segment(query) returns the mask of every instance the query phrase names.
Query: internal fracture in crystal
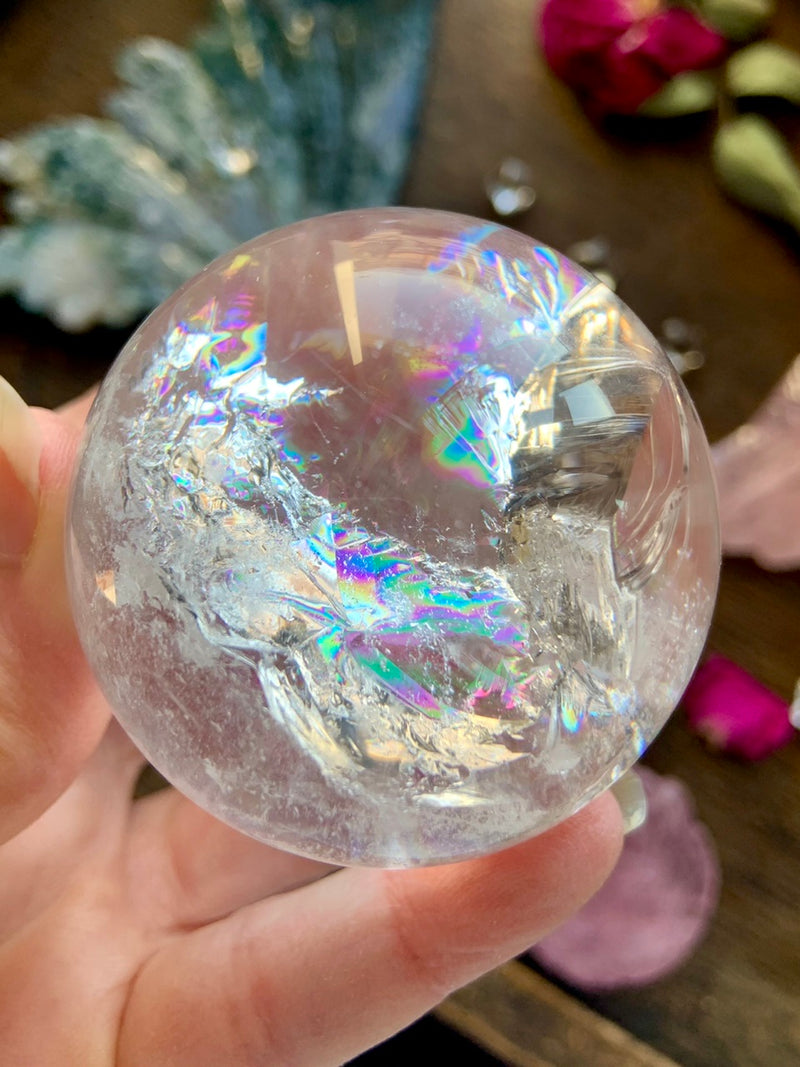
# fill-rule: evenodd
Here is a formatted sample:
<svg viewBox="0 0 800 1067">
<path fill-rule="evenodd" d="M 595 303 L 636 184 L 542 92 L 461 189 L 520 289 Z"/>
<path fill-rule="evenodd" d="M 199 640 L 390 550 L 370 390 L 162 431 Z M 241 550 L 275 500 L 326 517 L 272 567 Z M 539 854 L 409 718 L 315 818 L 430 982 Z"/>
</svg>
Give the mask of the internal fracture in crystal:
<svg viewBox="0 0 800 1067">
<path fill-rule="evenodd" d="M 606 287 L 556 252 L 498 226 L 443 213 L 392 209 L 330 215 L 273 232 L 223 257 L 171 298 L 139 330 L 113 367 L 94 408 L 72 502 L 71 567 L 75 613 L 89 658 L 122 723 L 165 776 L 215 814 L 261 839 L 334 862 L 397 866 L 454 860 L 517 841 L 566 817 L 625 772 L 671 712 L 697 660 L 710 619 L 719 559 L 714 495 L 703 433 L 683 387 L 648 332 Z"/>
</svg>

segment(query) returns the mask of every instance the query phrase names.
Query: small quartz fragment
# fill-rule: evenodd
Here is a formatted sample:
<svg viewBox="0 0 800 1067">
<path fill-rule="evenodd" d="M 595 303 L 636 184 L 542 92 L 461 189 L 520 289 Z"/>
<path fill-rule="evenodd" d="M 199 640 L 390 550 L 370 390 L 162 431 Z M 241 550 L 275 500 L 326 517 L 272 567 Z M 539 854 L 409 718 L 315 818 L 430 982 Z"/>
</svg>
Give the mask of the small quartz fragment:
<svg viewBox="0 0 800 1067">
<path fill-rule="evenodd" d="M 567 250 L 568 255 L 580 265 L 593 272 L 606 267 L 611 255 L 611 247 L 608 241 L 602 236 L 597 236 L 573 243 Z"/>
<path fill-rule="evenodd" d="M 731 555 L 750 555 L 762 566 L 776 570 L 796 568 L 800 563 L 800 355 L 793 361 L 770 395 L 749 420 L 714 446 L 713 455 L 719 495 L 724 550 Z"/>
<path fill-rule="evenodd" d="M 485 184 L 486 192 L 495 211 L 500 217 L 509 217 L 526 212 L 536 201 L 536 193 L 532 184 L 533 173 L 529 166 L 518 158 L 510 157 L 503 160 L 495 172 L 487 177 Z"/>
<path fill-rule="evenodd" d="M 697 327 L 678 317 L 668 317 L 661 325 L 660 338 L 663 344 L 665 353 L 678 373 L 682 376 L 692 371 L 700 369 L 705 363 L 705 354 L 697 348 L 700 340 L 700 332 Z"/>
<path fill-rule="evenodd" d="M 612 291 L 616 291 L 618 287 L 618 278 L 608 269 L 611 256 L 611 245 L 602 235 L 591 238 L 577 242 L 568 248 L 568 253 L 579 265 L 592 272 L 596 279 Z"/>
</svg>

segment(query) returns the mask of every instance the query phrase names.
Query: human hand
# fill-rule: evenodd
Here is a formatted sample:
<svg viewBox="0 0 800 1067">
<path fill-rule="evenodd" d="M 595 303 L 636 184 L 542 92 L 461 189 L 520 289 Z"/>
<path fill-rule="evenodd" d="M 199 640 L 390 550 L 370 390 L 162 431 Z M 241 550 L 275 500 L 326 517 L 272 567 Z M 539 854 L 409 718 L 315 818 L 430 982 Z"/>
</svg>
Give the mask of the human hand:
<svg viewBox="0 0 800 1067">
<path fill-rule="evenodd" d="M 35 1067 L 247 1067 L 258 1064 L 322 1067 L 342 1063 L 411 1022 L 453 990 L 523 950 L 581 906 L 609 874 L 620 849 L 622 818 L 608 794 L 545 835 L 492 856 L 443 867 L 397 871 L 331 868 L 257 843 L 220 823 L 172 789 L 134 801 L 131 794 L 143 760 L 115 722 L 89 671 L 72 625 L 63 570 L 63 533 L 69 477 L 88 402 L 85 398 L 58 413 L 31 412 L 0 378 L 0 843 L 0 985 L 0 1063 Z"/>
</svg>

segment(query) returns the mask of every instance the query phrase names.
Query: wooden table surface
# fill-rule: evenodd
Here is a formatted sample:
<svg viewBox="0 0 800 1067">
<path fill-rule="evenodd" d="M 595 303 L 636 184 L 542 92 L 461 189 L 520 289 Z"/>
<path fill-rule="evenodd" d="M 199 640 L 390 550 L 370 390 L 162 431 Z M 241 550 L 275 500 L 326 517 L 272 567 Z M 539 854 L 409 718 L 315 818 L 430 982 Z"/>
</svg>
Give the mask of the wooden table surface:
<svg viewBox="0 0 800 1067">
<path fill-rule="evenodd" d="M 610 241 L 621 295 L 654 330 L 671 315 L 700 326 L 707 365 L 687 381 L 712 442 L 749 416 L 800 348 L 800 243 L 723 199 L 709 168 L 707 123 L 694 120 L 659 129 L 632 127 L 602 133 L 589 124 L 568 92 L 550 78 L 538 54 L 532 31 L 532 0 L 443 0 L 432 72 L 405 200 L 411 204 L 487 215 L 482 177 L 507 155 L 520 156 L 533 166 L 539 200 L 518 226 L 559 248 L 600 233 Z M 676 974 L 647 988 L 584 1000 L 583 1004 L 515 963 L 455 996 L 432 1018 L 362 1059 L 364 1063 L 434 1062 L 443 1033 L 453 1058 L 464 1065 L 496 1062 L 559 1067 L 677 1063 L 689 1067 L 791 1067 L 800 1063 L 800 742 L 755 765 L 742 765 L 710 754 L 689 734 L 678 713 L 651 749 L 646 762 L 687 782 L 718 845 L 724 880 L 720 907 L 704 944 Z M 113 83 L 112 56 L 123 42 L 146 32 L 181 41 L 207 8 L 203 0 L 139 0 L 135 5 L 103 0 L 18 0 L 0 19 L 0 136 L 56 114 L 97 113 L 101 97 Z M 737 661 L 788 700 L 800 670 L 800 573 L 769 574 L 747 560 L 726 561 L 709 646 Z M 0 305 L 0 371 L 32 402 L 54 405 L 98 378 L 124 338 L 108 330 L 70 338 L 4 300 Z M 800 8 L 780 0 L 775 35 L 784 43 L 800 47 Z"/>
</svg>

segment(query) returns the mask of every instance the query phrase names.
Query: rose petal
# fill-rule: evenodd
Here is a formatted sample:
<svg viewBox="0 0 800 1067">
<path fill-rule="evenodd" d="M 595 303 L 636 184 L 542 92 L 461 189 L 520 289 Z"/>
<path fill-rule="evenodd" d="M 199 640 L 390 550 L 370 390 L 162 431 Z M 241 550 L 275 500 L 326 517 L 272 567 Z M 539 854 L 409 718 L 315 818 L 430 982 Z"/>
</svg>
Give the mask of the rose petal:
<svg viewBox="0 0 800 1067">
<path fill-rule="evenodd" d="M 584 89 L 593 107 L 604 113 L 627 115 L 634 114 L 646 100 L 662 89 L 668 79 L 654 64 L 643 58 L 639 52 L 626 50 L 617 42 L 607 49 L 602 59 L 602 74 L 595 78 L 593 85 L 585 85 Z"/>
<path fill-rule="evenodd" d="M 626 838 L 620 861 L 606 884 L 581 911 L 531 950 L 532 957 L 555 976 L 588 993 L 648 984 L 669 973 L 688 957 L 705 933 L 716 908 L 720 885 L 720 871 L 713 842 L 705 826 L 695 819 L 691 796 L 682 782 L 639 767 L 648 801 L 648 821 Z"/>
<path fill-rule="evenodd" d="M 547 0 L 542 9 L 540 19 L 540 32 L 543 51 L 552 69 L 561 77 L 565 77 L 570 64 L 577 56 L 599 52 L 612 42 L 635 21 L 630 5 L 621 0 Z"/>
<path fill-rule="evenodd" d="M 647 21 L 646 33 L 637 49 L 638 54 L 651 62 L 668 77 L 690 70 L 703 69 L 720 61 L 726 52 L 726 41 L 722 36 L 699 20 L 687 10 L 677 7 L 664 10 Z"/>
<path fill-rule="evenodd" d="M 684 696 L 682 704 L 691 727 L 714 747 L 724 752 L 750 760 L 760 760 L 795 738 L 795 730 L 790 720 L 788 705 L 739 666 L 719 655 L 712 655 L 698 668 Z"/>
</svg>

